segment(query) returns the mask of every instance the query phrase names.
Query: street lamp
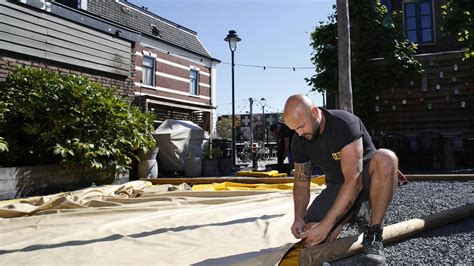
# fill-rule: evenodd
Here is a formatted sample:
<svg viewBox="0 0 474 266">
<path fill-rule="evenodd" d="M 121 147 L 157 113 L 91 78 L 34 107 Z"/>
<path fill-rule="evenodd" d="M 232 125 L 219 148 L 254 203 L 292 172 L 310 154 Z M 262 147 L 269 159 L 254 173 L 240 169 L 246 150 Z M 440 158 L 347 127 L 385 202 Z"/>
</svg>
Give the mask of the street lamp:
<svg viewBox="0 0 474 266">
<path fill-rule="evenodd" d="M 234 59 L 234 53 L 237 47 L 237 42 L 241 41 L 241 39 L 237 35 L 235 30 L 229 30 L 228 34 L 224 40 L 228 42 L 231 53 L 232 78 L 232 159 L 234 167 L 235 167 L 236 162 L 236 158 L 235 154 L 236 150 L 235 144 L 236 140 L 235 117 L 235 92 L 234 71 L 234 66 L 235 68 Z"/>
<path fill-rule="evenodd" d="M 260 99 L 263 104 L 262 105 L 262 111 L 263 121 L 262 128 L 263 126 L 263 131 L 262 142 L 265 143 L 266 130 L 265 123 L 266 125 L 265 117 L 265 113 L 266 99 L 264 98 L 262 98 Z M 268 137 L 267 139 L 267 146 L 268 144 Z"/>
</svg>

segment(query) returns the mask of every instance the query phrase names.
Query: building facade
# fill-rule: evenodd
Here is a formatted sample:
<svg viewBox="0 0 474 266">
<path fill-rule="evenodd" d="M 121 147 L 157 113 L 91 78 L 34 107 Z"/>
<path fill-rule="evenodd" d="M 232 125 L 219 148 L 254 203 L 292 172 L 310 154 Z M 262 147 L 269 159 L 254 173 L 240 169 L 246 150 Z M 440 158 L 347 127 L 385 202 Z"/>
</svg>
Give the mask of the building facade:
<svg viewBox="0 0 474 266">
<path fill-rule="evenodd" d="M 15 65 L 21 65 L 46 69 L 56 72 L 87 76 L 91 80 L 105 85 L 117 88 L 117 94 L 125 98 L 130 102 L 134 100 L 134 85 L 132 77 L 135 68 L 131 59 L 131 45 L 141 37 L 137 32 L 115 25 L 74 9 L 65 8 L 60 5 L 37 0 L 17 1 L 0 0 L 0 82 L 4 81 L 9 72 Z M 116 32 L 122 32 L 121 36 L 117 36 Z"/>
<path fill-rule="evenodd" d="M 214 133 L 216 114 L 216 66 L 220 61 L 212 57 L 199 39 L 196 32 L 158 16 L 145 8 L 136 6 L 127 1 L 77 0 L 0 0 L 0 82 L 4 81 L 10 70 L 17 64 L 48 69 L 52 71 L 82 75 L 103 85 L 117 87 L 117 94 L 156 114 L 155 127 L 159 126 L 166 119 L 175 119 L 192 120 L 208 132 Z"/>
<path fill-rule="evenodd" d="M 132 59 L 135 66 L 133 78 L 133 85 L 135 96 L 135 103 L 147 109 L 156 113 L 156 122 L 157 126 L 167 119 L 181 119 L 193 121 L 209 132 L 213 132 L 216 118 L 216 66 L 220 61 L 212 57 L 209 52 L 198 38 L 197 33 L 185 27 L 165 19 L 151 12 L 145 7 L 139 7 L 122 0 L 112 1 L 90 0 L 73 2 L 72 4 L 84 8 L 89 12 L 102 18 L 137 31 L 141 34 L 140 42 L 134 43 Z"/>
<path fill-rule="evenodd" d="M 453 37 L 441 32 L 441 28 L 444 23 L 441 11 L 441 5 L 447 4 L 445 0 L 387 0 L 379 2 L 386 5 L 390 11 L 402 11 L 405 37 L 419 46 L 416 57 L 423 67 L 423 73 L 402 78 L 392 86 L 378 88 L 373 98 L 373 110 L 375 121 L 374 132 L 382 132 L 385 137 L 381 135 L 381 144 L 408 154 L 412 157 L 412 167 L 420 167 L 419 159 L 424 156 L 433 162 L 430 166 L 436 168 L 468 168 L 474 166 L 474 60 L 463 60 L 463 50 Z M 383 69 L 383 59 L 375 59 L 373 63 Z"/>
</svg>

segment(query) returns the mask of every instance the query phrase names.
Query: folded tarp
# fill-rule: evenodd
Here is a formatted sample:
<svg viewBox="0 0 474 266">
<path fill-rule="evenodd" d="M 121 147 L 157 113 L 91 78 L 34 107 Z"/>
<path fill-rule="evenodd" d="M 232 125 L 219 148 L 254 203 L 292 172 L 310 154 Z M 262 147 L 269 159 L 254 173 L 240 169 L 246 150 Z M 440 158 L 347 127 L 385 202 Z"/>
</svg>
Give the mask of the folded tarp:
<svg viewBox="0 0 474 266">
<path fill-rule="evenodd" d="M 241 170 L 236 173 L 236 176 L 240 176 L 257 177 L 285 177 L 288 175 L 285 173 L 280 173 L 276 170 L 268 171 L 257 171 L 245 170 Z"/>
<path fill-rule="evenodd" d="M 0 265 L 50 264 L 89 265 L 113 264 L 148 265 L 276 265 L 288 249 L 297 241 L 289 232 L 293 219 L 293 203 L 291 191 L 184 191 L 162 192 L 145 182 L 123 185 L 129 188 L 125 194 L 120 194 L 115 186 L 107 187 L 106 196 L 95 195 L 87 200 L 83 197 L 68 197 L 69 201 L 79 200 L 76 205 L 70 204 L 70 208 L 61 208 L 61 205 L 55 205 L 47 211 L 46 207 L 40 211 L 33 212 L 24 217 L 12 218 L 0 218 Z M 5 202 L 0 208 L 14 210 L 16 205 L 21 202 Z M 44 198 L 42 206 L 47 202 L 55 202 L 55 197 L 65 197 L 53 194 L 51 198 Z M 323 187 L 313 189 L 312 197 L 316 195 Z M 92 195 L 86 190 L 82 190 L 80 195 Z M 90 188 L 98 194 L 101 188 Z"/>
</svg>

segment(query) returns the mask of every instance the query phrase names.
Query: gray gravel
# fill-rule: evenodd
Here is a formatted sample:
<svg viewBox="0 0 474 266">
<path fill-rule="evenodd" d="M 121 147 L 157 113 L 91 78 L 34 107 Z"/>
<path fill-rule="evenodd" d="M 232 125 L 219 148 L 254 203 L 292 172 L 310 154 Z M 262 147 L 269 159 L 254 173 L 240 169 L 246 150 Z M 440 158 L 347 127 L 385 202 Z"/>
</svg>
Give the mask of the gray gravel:
<svg viewBox="0 0 474 266">
<path fill-rule="evenodd" d="M 397 265 L 402 264 L 450 264 L 473 265 L 473 259 L 474 245 L 472 233 L 474 228 L 474 219 L 470 218 L 452 224 L 428 231 L 398 242 L 390 244 L 384 248 L 388 263 Z M 415 218 L 436 213 L 447 209 L 459 207 L 473 202 L 474 181 L 460 182 L 437 181 L 433 182 L 423 181 L 425 182 L 411 182 L 403 187 L 399 187 L 390 206 L 385 218 L 384 225 L 388 225 Z M 329 264 L 333 265 L 344 265 L 365 264 L 361 254 Z M 356 228 L 345 228 L 342 236 L 358 234 Z"/>
</svg>

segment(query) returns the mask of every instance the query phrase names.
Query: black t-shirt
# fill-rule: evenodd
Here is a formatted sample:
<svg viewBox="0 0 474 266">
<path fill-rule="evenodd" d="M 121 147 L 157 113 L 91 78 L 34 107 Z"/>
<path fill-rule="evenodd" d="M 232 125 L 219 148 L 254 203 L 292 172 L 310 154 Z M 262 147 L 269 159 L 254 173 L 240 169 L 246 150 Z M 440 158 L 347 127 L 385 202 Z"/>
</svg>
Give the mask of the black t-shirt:
<svg viewBox="0 0 474 266">
<path fill-rule="evenodd" d="M 325 116 L 326 122 L 324 132 L 312 141 L 307 141 L 306 138 L 295 135 L 292 142 L 292 152 L 295 163 L 303 163 L 308 161 L 319 166 L 324 172 L 326 176 L 326 182 L 331 183 L 344 183 L 344 178 L 340 163 L 340 157 L 342 148 L 351 143 L 362 136 L 363 146 L 363 155 L 364 165 L 369 161 L 375 151 L 375 148 L 368 132 L 360 119 L 351 113 L 341 110 L 331 110 L 321 109 Z"/>
<path fill-rule="evenodd" d="M 293 135 L 294 135 L 295 131 L 290 129 L 286 124 L 279 122 L 280 126 L 279 137 L 279 145 L 284 148 L 284 140 L 285 138 L 289 138 L 290 145 L 289 147 L 289 151 L 291 151 L 291 147 Z"/>
</svg>

